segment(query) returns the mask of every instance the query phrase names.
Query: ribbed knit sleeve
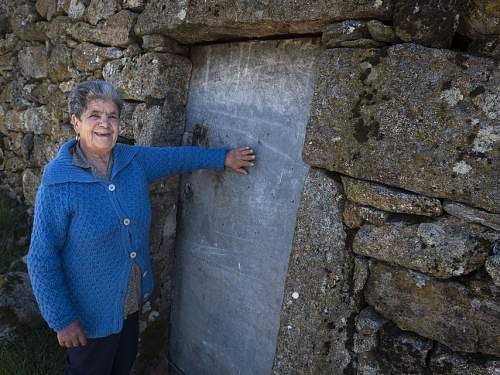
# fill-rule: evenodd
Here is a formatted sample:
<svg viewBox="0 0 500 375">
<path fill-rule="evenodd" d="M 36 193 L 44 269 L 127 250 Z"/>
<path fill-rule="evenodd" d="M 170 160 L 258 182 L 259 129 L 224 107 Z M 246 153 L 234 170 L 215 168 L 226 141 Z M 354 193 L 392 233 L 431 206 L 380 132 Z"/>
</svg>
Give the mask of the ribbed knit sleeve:
<svg viewBox="0 0 500 375">
<path fill-rule="evenodd" d="M 38 189 L 35 202 L 33 228 L 27 262 L 29 274 L 34 294 L 43 316 L 51 328 L 56 331 L 60 331 L 78 317 L 71 301 L 64 277 L 62 266 L 61 252 L 64 246 L 69 223 L 68 184 L 48 185 L 42 184 Z"/>
<path fill-rule="evenodd" d="M 148 182 L 152 182 L 161 177 L 190 172 L 199 169 L 209 169 L 219 171 L 224 170 L 224 163 L 226 154 L 228 150 L 224 148 L 208 148 L 188 146 L 174 147 L 153 147 L 135 146 L 138 150 L 136 157 L 141 165 L 147 177 Z"/>
</svg>

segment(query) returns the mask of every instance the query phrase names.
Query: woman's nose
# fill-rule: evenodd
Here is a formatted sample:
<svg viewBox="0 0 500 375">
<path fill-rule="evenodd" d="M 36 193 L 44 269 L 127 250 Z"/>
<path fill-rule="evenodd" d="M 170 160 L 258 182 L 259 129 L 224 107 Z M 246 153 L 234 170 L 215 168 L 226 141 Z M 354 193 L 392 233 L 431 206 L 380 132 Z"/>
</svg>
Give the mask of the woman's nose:
<svg viewBox="0 0 500 375">
<path fill-rule="evenodd" d="M 99 126 L 106 127 L 110 127 L 112 122 L 111 118 L 107 117 L 102 117 L 98 124 Z"/>
</svg>

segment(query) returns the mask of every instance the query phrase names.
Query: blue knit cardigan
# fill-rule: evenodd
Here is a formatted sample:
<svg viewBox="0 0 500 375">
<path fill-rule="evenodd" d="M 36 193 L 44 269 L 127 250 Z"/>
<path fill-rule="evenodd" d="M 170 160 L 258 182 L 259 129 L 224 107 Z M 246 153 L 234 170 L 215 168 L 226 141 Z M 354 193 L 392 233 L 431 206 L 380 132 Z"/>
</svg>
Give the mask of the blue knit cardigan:
<svg viewBox="0 0 500 375">
<path fill-rule="evenodd" d="M 59 331 L 78 318 L 89 338 L 103 337 L 121 331 L 123 322 L 123 311 L 129 273 L 134 258 L 142 271 L 142 298 L 146 301 L 153 289 L 153 278 L 149 255 L 149 236 L 151 213 L 148 184 L 161 177 L 188 172 L 203 168 L 222 171 L 227 150 L 195 147 L 147 147 L 116 144 L 113 150 L 113 165 L 110 180 L 98 179 L 91 174 L 72 164 L 72 156 L 68 150 L 76 142 L 72 140 L 62 146 L 57 156 L 45 168 L 35 201 L 33 229 L 28 257 L 28 270 L 34 293 L 44 319 L 53 330 Z"/>
</svg>

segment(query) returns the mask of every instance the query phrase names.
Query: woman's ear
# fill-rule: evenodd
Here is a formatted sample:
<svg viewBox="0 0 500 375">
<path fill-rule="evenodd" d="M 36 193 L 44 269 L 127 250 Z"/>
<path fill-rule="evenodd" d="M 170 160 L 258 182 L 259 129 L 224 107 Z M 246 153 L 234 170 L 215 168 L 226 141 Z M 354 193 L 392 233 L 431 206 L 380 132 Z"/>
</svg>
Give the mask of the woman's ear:
<svg viewBox="0 0 500 375">
<path fill-rule="evenodd" d="M 72 114 L 71 117 L 71 122 L 77 134 L 78 132 L 79 134 L 79 122 L 78 117 L 74 114 Z"/>
</svg>

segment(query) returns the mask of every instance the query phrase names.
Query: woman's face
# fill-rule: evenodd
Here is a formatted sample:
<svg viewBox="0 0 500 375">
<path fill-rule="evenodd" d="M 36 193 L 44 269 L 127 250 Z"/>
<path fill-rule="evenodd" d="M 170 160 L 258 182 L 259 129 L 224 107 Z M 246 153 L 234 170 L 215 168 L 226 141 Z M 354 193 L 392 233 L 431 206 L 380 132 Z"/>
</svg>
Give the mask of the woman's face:
<svg viewBox="0 0 500 375">
<path fill-rule="evenodd" d="M 110 99 L 96 99 L 88 102 L 86 107 L 80 119 L 76 115 L 72 115 L 72 121 L 76 132 L 80 134 L 80 144 L 84 151 L 103 156 L 108 156 L 111 152 L 117 141 L 119 130 L 119 112 L 115 103 Z"/>
</svg>

